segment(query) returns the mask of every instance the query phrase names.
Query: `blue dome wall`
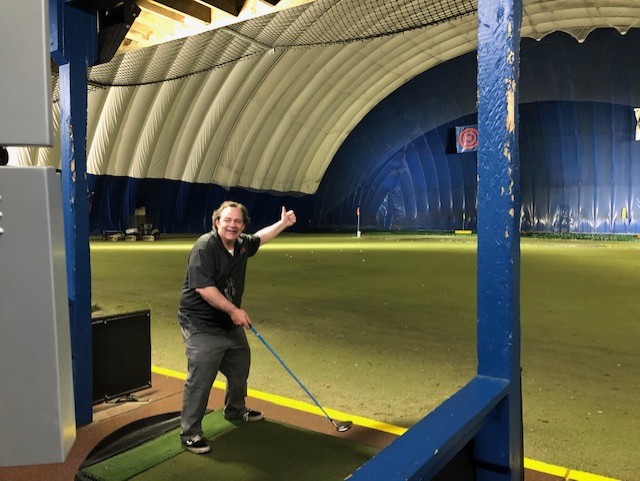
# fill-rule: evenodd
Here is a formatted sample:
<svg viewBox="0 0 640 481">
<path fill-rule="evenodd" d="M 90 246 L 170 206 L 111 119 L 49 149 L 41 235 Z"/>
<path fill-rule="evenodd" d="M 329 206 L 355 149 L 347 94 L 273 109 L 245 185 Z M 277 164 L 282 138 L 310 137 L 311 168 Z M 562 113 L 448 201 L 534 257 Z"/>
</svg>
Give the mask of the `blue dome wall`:
<svg viewBox="0 0 640 481">
<path fill-rule="evenodd" d="M 281 206 L 296 210 L 298 220 L 296 230 L 308 230 L 311 226 L 311 216 L 314 208 L 315 196 L 276 195 L 268 193 L 261 193 L 238 188 L 226 189 L 213 184 L 199 184 L 163 179 L 142 179 L 114 176 L 96 176 L 88 174 L 88 187 L 91 197 L 89 218 L 91 232 L 95 234 L 110 230 L 123 231 L 131 226 L 135 226 L 133 215 L 136 208 L 144 207 L 146 211 L 146 223 L 152 224 L 163 233 L 199 233 L 208 231 L 212 226 L 211 216 L 213 212 L 223 201 L 231 199 L 243 203 L 249 209 L 252 221 L 247 231 L 253 232 L 280 219 Z"/>
<path fill-rule="evenodd" d="M 148 221 L 164 232 L 200 232 L 209 230 L 211 213 L 223 200 L 231 198 L 246 204 L 252 213 L 254 230 L 277 219 L 282 204 L 297 211 L 298 221 L 295 230 L 355 230 L 357 207 L 361 212 L 361 230 L 437 230 L 474 229 L 476 224 L 476 157 L 474 153 L 454 154 L 452 132 L 456 126 L 476 123 L 476 51 L 439 65 L 409 81 L 374 108 L 348 136 L 328 168 L 316 195 L 264 192 L 167 180 L 89 175 L 91 198 L 90 226 L 93 232 L 127 228 L 135 208 L 146 207 Z M 604 233 L 640 232 L 640 142 L 634 141 L 635 121 L 632 108 L 640 105 L 640 64 L 635 60 L 640 38 L 640 29 L 633 29 L 623 36 L 611 28 L 593 31 L 583 44 L 563 32 L 550 35 L 538 42 L 524 37 L 521 44 L 520 111 L 521 219 L 524 231 Z"/>
<path fill-rule="evenodd" d="M 521 106 L 520 143 L 521 169 L 521 227 L 523 231 L 599 233 L 617 233 L 640 232 L 640 143 L 633 140 L 635 125 L 632 108 L 618 104 L 595 102 L 541 102 Z M 625 210 L 627 219 L 622 218 Z"/>
<path fill-rule="evenodd" d="M 520 150 L 523 230 L 538 231 L 601 233 L 640 232 L 640 142 L 633 141 L 635 126 L 633 107 L 640 104 L 640 69 L 634 58 L 640 39 L 640 30 L 631 30 L 625 37 L 613 30 L 597 30 L 581 44 L 567 34 L 557 33 L 538 41 L 522 39 L 520 97 Z M 475 123 L 476 55 L 474 51 L 437 67 L 413 79 L 381 102 L 358 126 L 345 141 L 328 169 L 317 193 L 315 217 L 319 226 L 334 229 L 352 229 L 356 222 L 355 211 L 360 206 L 362 229 L 391 230 L 446 230 L 475 228 L 476 165 L 474 153 L 452 154 L 451 132 L 457 126 Z"/>
</svg>

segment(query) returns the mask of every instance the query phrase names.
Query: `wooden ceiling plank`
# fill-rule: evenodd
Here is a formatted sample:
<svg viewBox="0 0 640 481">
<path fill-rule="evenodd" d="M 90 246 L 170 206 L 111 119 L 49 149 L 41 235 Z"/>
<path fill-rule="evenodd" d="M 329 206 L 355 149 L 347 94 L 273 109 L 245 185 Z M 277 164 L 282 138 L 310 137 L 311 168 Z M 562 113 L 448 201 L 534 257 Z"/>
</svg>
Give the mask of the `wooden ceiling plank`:
<svg viewBox="0 0 640 481">
<path fill-rule="evenodd" d="M 137 0 L 137 4 L 143 11 L 147 11 L 151 13 L 159 15 L 184 24 L 185 15 L 163 5 L 147 0 Z"/>
<path fill-rule="evenodd" d="M 246 0 L 198 0 L 201 2 L 216 8 L 224 11 L 232 15 L 237 16 L 239 15 L 243 8 Z"/>
<path fill-rule="evenodd" d="M 191 0 L 153 0 L 153 3 L 157 3 L 174 10 L 187 16 L 195 18 L 207 24 L 211 23 L 211 9 L 202 3 Z"/>
</svg>

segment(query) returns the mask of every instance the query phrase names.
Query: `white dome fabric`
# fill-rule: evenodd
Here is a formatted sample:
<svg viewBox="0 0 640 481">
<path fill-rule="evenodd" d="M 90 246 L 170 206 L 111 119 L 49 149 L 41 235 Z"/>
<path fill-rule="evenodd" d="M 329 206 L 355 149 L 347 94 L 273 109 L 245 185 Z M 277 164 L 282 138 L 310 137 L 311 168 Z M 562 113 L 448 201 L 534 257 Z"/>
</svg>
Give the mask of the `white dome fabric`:
<svg viewBox="0 0 640 481">
<path fill-rule="evenodd" d="M 87 151 L 87 169 L 90 174 L 167 179 L 276 192 L 314 194 L 340 145 L 362 118 L 386 96 L 417 75 L 439 64 L 476 48 L 476 15 L 467 15 L 462 18 L 396 35 L 353 43 L 269 51 L 220 68 L 174 80 L 146 85 L 103 88 L 89 91 Z M 532 0 L 524 2 L 522 35 L 539 39 L 554 31 L 565 31 L 581 42 L 595 28 L 612 27 L 623 33 L 640 24 L 640 2 L 630 6 L 627 0 L 600 1 L 590 0 Z M 60 147 L 58 139 L 53 148 L 18 149 L 18 164 L 59 166 Z M 179 51 L 173 56 L 151 55 L 146 64 L 137 69 L 142 80 L 149 65 L 169 73 L 178 62 L 185 62 Z"/>
</svg>

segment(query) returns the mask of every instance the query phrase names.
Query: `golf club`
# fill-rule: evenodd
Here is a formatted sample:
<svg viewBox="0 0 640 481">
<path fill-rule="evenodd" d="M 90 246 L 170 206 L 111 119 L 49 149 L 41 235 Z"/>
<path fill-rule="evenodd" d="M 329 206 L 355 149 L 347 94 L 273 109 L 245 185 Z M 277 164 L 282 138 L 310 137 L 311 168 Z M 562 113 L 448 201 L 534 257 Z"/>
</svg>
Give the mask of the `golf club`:
<svg viewBox="0 0 640 481">
<path fill-rule="evenodd" d="M 299 385 L 318 407 L 327 418 L 335 427 L 337 431 L 342 433 L 348 431 L 354 424 L 350 421 L 337 422 L 328 415 L 328 414 L 316 399 L 311 393 L 288 367 L 283 360 L 270 345 L 254 327 L 250 324 L 250 329 L 280 363 L 288 373 Z"/>
</svg>

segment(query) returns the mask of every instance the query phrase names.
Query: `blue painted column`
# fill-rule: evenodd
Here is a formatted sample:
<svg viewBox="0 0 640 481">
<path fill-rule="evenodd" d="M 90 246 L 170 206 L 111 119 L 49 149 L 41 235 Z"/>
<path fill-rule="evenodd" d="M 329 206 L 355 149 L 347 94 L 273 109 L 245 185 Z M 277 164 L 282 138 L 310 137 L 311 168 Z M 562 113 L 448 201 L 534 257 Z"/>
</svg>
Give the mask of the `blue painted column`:
<svg viewBox="0 0 640 481">
<path fill-rule="evenodd" d="M 520 36 L 522 0 L 478 0 L 478 116 L 479 138 L 478 161 L 478 250 L 477 255 L 478 375 L 509 380 L 508 394 L 497 407 L 497 415 L 475 437 L 476 460 L 480 462 L 476 480 L 523 480 L 522 451 L 522 414 L 520 364 L 520 173 L 518 139 L 518 92 Z"/>
<path fill-rule="evenodd" d="M 61 156 L 62 172 L 62 186 L 69 311 L 76 423 L 80 426 L 91 422 L 93 402 L 91 308 L 91 282 L 88 216 L 88 194 L 86 172 L 87 157 L 86 150 L 87 122 L 87 68 L 95 62 L 97 49 L 97 24 L 96 15 L 82 11 L 68 5 L 62 0 L 51 0 L 50 5 L 50 26 L 52 57 L 59 66 Z"/>
</svg>

